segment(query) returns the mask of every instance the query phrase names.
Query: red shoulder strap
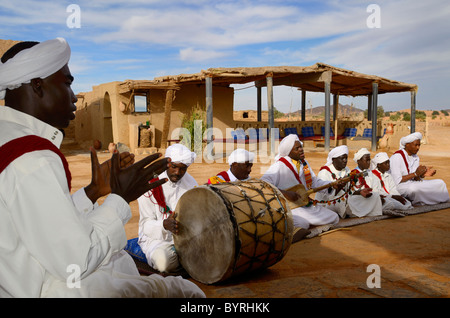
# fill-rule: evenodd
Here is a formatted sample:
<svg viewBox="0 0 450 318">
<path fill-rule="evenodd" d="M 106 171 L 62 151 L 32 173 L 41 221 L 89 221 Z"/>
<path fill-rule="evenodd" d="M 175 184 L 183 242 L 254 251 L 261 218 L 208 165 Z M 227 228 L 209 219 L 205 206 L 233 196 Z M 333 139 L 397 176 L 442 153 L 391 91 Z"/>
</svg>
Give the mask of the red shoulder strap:
<svg viewBox="0 0 450 318">
<path fill-rule="evenodd" d="M 69 191 L 71 190 L 71 174 L 69 168 L 68 163 L 66 159 L 59 149 L 53 143 L 46 139 L 38 136 L 30 135 L 11 140 L 0 147 L 0 173 L 12 162 L 24 154 L 30 152 L 42 150 L 50 150 L 57 154 L 61 159 L 66 175 Z"/>
<path fill-rule="evenodd" d="M 379 179 L 381 183 L 381 184 L 386 192 L 386 193 L 390 194 L 389 193 L 385 187 L 384 182 L 382 179 L 382 177 L 379 171 L 375 169 L 371 171 L 373 172 L 372 173 L 379 178 Z"/>
<path fill-rule="evenodd" d="M 230 182 L 230 179 L 228 173 L 225 171 L 223 171 L 219 173 L 216 175 L 223 177 L 225 181 Z"/>
<path fill-rule="evenodd" d="M 394 154 L 398 154 L 397 153 L 401 155 L 404 161 L 405 165 L 407 169 L 408 174 L 410 173 L 409 168 L 409 166 L 406 159 L 404 152 L 401 150 L 399 150 L 394 153 Z"/>
<path fill-rule="evenodd" d="M 300 179 L 299 175 L 295 169 L 293 167 L 285 158 L 282 157 L 278 160 L 284 163 L 293 173 L 299 183 L 302 183 Z"/>
<path fill-rule="evenodd" d="M 319 171 L 322 170 L 326 170 L 331 173 L 333 172 L 328 168 L 330 167 L 326 166 L 322 166 L 319 170 Z"/>
<path fill-rule="evenodd" d="M 364 186 L 365 188 L 369 188 L 369 187 L 366 182 L 364 177 L 361 174 L 358 178 L 358 179 L 361 184 L 361 186 Z M 361 172 L 356 168 L 352 170 L 350 174 L 353 175 L 355 175 Z"/>
</svg>

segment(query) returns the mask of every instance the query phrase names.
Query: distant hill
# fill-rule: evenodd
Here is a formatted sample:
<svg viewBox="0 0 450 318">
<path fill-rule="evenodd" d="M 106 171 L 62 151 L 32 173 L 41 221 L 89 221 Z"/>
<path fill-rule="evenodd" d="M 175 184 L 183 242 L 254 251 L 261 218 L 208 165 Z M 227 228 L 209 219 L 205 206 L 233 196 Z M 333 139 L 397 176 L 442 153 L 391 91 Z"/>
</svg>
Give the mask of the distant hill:
<svg viewBox="0 0 450 318">
<path fill-rule="evenodd" d="M 350 105 L 345 105 L 339 104 L 338 110 L 339 116 L 349 116 L 363 114 L 364 110 L 359 109 Z M 325 106 L 316 106 L 318 107 L 308 108 L 306 110 L 306 114 L 309 116 L 323 116 L 325 113 Z M 285 117 L 289 117 L 289 115 L 294 116 L 300 116 L 301 114 L 301 110 L 300 110 L 290 113 L 285 113 Z M 331 104 L 331 115 L 333 111 L 333 106 Z"/>
</svg>

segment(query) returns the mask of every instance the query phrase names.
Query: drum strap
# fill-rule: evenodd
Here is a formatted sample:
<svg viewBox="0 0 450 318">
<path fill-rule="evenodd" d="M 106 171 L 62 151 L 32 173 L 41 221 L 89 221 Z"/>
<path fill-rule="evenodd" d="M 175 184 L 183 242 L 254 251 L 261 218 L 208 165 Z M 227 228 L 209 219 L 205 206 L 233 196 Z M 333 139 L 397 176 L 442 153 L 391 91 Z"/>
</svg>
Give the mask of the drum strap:
<svg viewBox="0 0 450 318">
<path fill-rule="evenodd" d="M 293 173 L 297 180 L 300 184 L 303 184 L 300 179 L 299 175 L 292 165 L 284 158 L 282 157 L 278 160 L 284 163 Z"/>
<path fill-rule="evenodd" d="M 401 150 L 396 151 L 394 154 L 400 154 L 402 157 L 404 161 L 408 174 L 410 174 L 408 162 L 407 162 L 404 152 Z"/>
<path fill-rule="evenodd" d="M 11 140 L 0 147 L 0 173 L 12 162 L 16 159 L 25 154 L 29 152 L 37 151 L 42 150 L 48 150 L 52 151 L 57 154 L 60 158 L 62 162 L 66 175 L 69 191 L 71 190 L 71 179 L 72 179 L 67 160 L 60 150 L 53 143 L 46 139 L 35 135 L 26 136 Z"/>
<path fill-rule="evenodd" d="M 161 213 L 165 214 L 169 213 L 170 215 L 172 212 L 166 203 L 164 194 L 162 186 L 161 185 L 157 187 L 151 190 L 150 189 L 151 195 L 148 196 L 151 201 L 159 206 L 160 208 Z M 151 183 L 159 180 L 159 178 L 154 178 L 148 183 Z M 153 202 L 152 198 L 151 197 L 155 198 L 156 202 Z"/>
</svg>

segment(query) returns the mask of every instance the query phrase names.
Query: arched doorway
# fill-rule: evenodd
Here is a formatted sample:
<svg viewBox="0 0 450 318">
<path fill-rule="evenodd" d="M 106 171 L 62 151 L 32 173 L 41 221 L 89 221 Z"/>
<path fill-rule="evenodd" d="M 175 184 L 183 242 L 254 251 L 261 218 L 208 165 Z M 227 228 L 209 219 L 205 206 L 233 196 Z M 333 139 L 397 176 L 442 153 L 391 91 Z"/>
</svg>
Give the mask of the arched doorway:
<svg viewBox="0 0 450 318">
<path fill-rule="evenodd" d="M 110 96 L 108 92 L 106 92 L 104 96 L 103 105 L 103 136 L 102 140 L 103 148 L 108 148 L 109 143 L 115 141 L 113 140 L 112 119 L 112 114 Z"/>
</svg>

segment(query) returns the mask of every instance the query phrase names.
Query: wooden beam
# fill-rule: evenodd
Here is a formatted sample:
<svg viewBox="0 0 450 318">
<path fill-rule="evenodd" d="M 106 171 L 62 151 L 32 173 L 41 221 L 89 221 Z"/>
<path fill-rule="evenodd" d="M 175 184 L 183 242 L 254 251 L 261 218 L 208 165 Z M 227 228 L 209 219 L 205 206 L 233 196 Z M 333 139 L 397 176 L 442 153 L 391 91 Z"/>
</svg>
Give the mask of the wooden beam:
<svg viewBox="0 0 450 318">
<path fill-rule="evenodd" d="M 322 72 L 294 74 L 281 77 L 274 77 L 273 73 L 270 73 L 272 78 L 272 85 L 275 86 L 282 85 L 293 86 L 297 86 L 294 84 L 305 83 L 312 83 L 329 81 L 331 80 L 332 72 L 330 71 L 324 71 Z M 267 86 L 267 81 L 261 80 L 255 80 L 255 87 L 262 87 Z"/>
<path fill-rule="evenodd" d="M 146 90 L 153 89 L 174 90 L 179 90 L 180 86 L 179 85 L 172 82 L 164 82 L 142 81 L 138 81 L 130 80 L 118 84 L 118 93 L 121 94 L 125 94 L 130 92 L 134 90 Z"/>
<path fill-rule="evenodd" d="M 171 117 L 172 103 L 174 99 L 174 94 L 175 96 L 174 90 L 167 90 L 166 93 L 165 106 L 165 110 L 163 128 L 162 134 L 161 145 L 162 149 L 167 147 L 168 133 L 169 133 Z"/>
</svg>

